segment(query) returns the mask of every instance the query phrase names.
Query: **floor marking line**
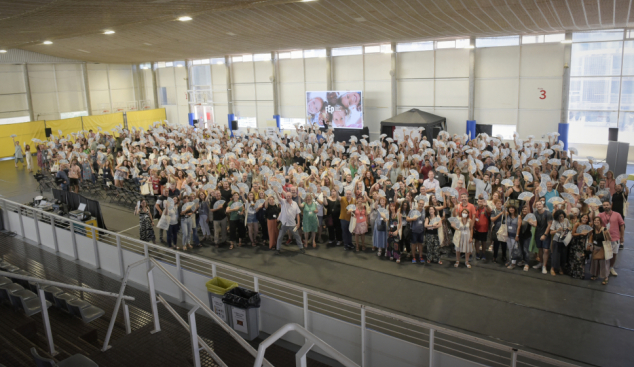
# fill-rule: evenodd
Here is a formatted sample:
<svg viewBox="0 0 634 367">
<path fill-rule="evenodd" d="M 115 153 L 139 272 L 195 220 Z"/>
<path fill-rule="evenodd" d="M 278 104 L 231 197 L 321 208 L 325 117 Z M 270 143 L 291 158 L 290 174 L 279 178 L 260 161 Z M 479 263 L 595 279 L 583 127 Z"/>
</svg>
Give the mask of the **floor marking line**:
<svg viewBox="0 0 634 367">
<path fill-rule="evenodd" d="M 122 233 L 135 228 L 140 226 L 141 225 L 137 225 L 132 227 L 131 227 L 127 229 L 117 232 L 118 233 Z"/>
</svg>

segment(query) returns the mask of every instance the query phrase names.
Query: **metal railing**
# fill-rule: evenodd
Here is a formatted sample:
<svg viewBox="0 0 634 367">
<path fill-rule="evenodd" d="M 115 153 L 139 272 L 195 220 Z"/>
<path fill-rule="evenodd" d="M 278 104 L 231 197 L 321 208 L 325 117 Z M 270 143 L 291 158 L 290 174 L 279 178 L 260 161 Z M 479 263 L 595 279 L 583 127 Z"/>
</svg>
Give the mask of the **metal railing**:
<svg viewBox="0 0 634 367">
<path fill-rule="evenodd" d="M 266 349 L 289 332 L 294 331 L 298 333 L 305 338 L 305 342 L 303 346 L 296 354 L 296 367 L 307 367 L 306 358 L 307 353 L 315 346 L 319 347 L 331 357 L 346 367 L 359 367 L 359 365 L 350 360 L 350 359 L 322 340 L 299 325 L 294 323 L 290 323 L 283 326 L 259 344 L 256 360 L 253 367 L 261 367 L 263 363 Z"/>
<path fill-rule="evenodd" d="M 90 293 L 117 298 L 117 305 L 125 300 L 134 301 L 134 297 L 123 295 L 123 289 L 119 294 L 95 289 L 72 285 L 70 284 L 47 280 L 35 277 L 22 275 L 3 271 L 0 271 L 0 276 L 4 276 L 10 278 L 24 280 L 30 282 L 37 283 L 38 287 L 38 296 L 40 300 L 41 311 L 43 316 L 42 318 L 51 356 L 54 356 L 58 354 L 54 347 L 54 343 L 50 323 L 44 290 L 41 285 L 53 286 Z M 124 317 L 126 329 L 126 333 L 130 335 L 131 329 L 130 324 L 129 309 L 124 302 Z M 113 325 L 116 318 L 117 311 L 114 311 L 111 322 Z"/>
<path fill-rule="evenodd" d="M 101 267 L 97 249 L 97 240 L 95 233 L 99 235 L 99 242 L 117 247 L 120 275 L 122 279 L 126 276 L 123 252 L 127 251 L 175 266 L 178 281 L 183 285 L 183 269 L 211 278 L 219 276 L 239 282 L 243 286 L 258 292 L 264 297 L 287 303 L 303 309 L 303 327 L 310 331 L 309 319 L 310 311 L 361 327 L 361 367 L 368 366 L 368 331 L 378 332 L 429 350 L 429 366 L 434 366 L 434 351 L 481 364 L 496 366 L 546 366 L 571 367 L 577 364 L 530 352 L 522 349 L 450 329 L 339 297 L 267 276 L 242 268 L 195 255 L 177 251 L 89 225 L 4 199 L 0 199 L 4 211 L 18 213 L 19 223 L 18 233 L 25 237 L 24 226 L 25 217 L 51 224 L 55 250 L 59 252 L 55 232 L 61 229 L 70 229 L 75 260 L 79 260 L 76 237 L 77 228 L 86 228 L 86 234 L 90 233 L 95 251 L 95 261 L 97 269 Z M 180 301 L 185 302 L 187 291 L 179 287 Z M 36 225 L 38 244 L 42 245 L 39 227 Z M 10 221 L 5 220 L 5 226 Z"/>
</svg>

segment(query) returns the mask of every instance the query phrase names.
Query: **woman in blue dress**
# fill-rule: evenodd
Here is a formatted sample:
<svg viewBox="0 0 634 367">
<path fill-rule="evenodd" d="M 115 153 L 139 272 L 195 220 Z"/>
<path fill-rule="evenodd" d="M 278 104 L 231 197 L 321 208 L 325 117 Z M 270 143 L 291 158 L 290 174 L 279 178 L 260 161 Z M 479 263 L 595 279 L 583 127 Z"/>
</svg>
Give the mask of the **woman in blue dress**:
<svg viewBox="0 0 634 367">
<path fill-rule="evenodd" d="M 376 218 L 373 224 L 373 250 L 374 248 L 378 249 L 377 256 L 381 256 L 382 251 L 386 250 L 387 242 L 387 222 L 389 218 L 388 215 L 379 213 Z M 383 209 L 387 209 L 386 206 L 387 201 L 386 197 L 382 196 L 375 202 L 376 210 Z"/>
</svg>

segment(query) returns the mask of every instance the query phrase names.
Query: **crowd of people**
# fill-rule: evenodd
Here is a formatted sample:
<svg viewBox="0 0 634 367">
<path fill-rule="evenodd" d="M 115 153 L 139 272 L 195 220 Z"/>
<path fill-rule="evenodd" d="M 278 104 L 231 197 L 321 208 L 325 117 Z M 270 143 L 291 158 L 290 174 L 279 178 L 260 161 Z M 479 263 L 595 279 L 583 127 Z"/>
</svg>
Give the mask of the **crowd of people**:
<svg viewBox="0 0 634 367">
<path fill-rule="evenodd" d="M 79 190 L 80 180 L 100 180 L 118 187 L 131 180 L 147 195 L 155 195 L 155 202 L 141 201 L 135 210 L 140 217 L 140 239 L 155 242 L 155 226 L 159 228 L 159 240 L 174 249 L 186 251 L 208 240 L 217 247 L 258 246 L 281 254 L 283 245 L 293 243 L 303 252 L 322 243 L 352 251 L 373 251 L 379 257 L 402 263 L 439 264 L 455 255 L 453 266 L 471 268 L 471 261 L 491 261 L 527 271 L 532 268 L 547 273 L 585 279 L 585 264 L 590 261 L 590 277 L 607 284 L 610 275 L 617 276 L 615 265 L 623 240 L 629 193 L 624 175 L 615 177 L 607 164 L 575 159 L 575 149 L 565 150 L 556 133 L 545 134 L 541 140 L 532 136 L 507 142 L 483 133 L 472 140 L 466 135 L 451 135 L 443 130 L 433 142 L 421 137 L 422 128 L 397 141 L 382 134 L 378 140 L 350 138 L 349 142 L 335 142 L 333 129 L 321 129 L 316 125 L 298 126 L 295 135 L 267 135 L 251 130 L 234 136 L 228 129 L 156 124 L 148 129 L 117 130 L 114 135 L 106 132 L 81 131 L 65 139 L 52 138 L 49 142 L 35 141 L 38 166 L 55 172 L 63 189 Z"/>
</svg>

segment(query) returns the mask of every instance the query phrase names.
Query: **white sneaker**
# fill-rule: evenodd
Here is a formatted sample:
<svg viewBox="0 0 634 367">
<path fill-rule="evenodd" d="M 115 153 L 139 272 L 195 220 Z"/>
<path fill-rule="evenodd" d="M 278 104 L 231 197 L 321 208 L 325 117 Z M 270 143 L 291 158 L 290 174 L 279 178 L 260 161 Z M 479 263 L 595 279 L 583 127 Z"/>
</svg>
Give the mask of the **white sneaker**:
<svg viewBox="0 0 634 367">
<path fill-rule="evenodd" d="M 533 266 L 534 269 L 538 269 L 542 268 L 543 264 L 542 266 L 542 263 L 539 263 Z"/>
<path fill-rule="evenodd" d="M 610 270 L 610 274 L 613 276 L 618 276 L 618 275 L 614 268 L 611 268 Z"/>
<path fill-rule="evenodd" d="M 546 267 L 542 267 L 542 274 L 548 274 Z"/>
</svg>

